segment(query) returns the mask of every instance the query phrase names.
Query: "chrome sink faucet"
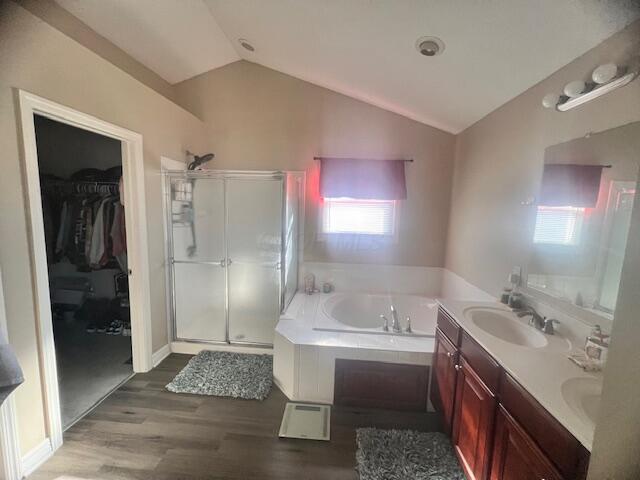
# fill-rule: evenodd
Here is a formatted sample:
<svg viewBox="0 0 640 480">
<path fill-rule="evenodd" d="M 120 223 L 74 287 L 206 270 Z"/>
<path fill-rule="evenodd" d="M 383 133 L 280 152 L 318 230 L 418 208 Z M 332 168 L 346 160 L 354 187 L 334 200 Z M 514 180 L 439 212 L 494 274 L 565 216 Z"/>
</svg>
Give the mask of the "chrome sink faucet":
<svg viewBox="0 0 640 480">
<path fill-rule="evenodd" d="M 399 322 L 397 312 L 394 306 L 392 304 L 390 309 L 391 311 L 392 321 L 392 325 L 391 327 L 394 333 L 401 333 L 402 330 Z"/>
<path fill-rule="evenodd" d="M 543 330 L 545 327 L 545 318 L 536 312 L 533 308 L 529 306 L 523 309 L 514 311 L 514 312 L 518 317 L 522 318 L 522 317 L 530 315 L 531 317 L 528 324 L 535 326 L 534 327 L 539 330 Z"/>
</svg>

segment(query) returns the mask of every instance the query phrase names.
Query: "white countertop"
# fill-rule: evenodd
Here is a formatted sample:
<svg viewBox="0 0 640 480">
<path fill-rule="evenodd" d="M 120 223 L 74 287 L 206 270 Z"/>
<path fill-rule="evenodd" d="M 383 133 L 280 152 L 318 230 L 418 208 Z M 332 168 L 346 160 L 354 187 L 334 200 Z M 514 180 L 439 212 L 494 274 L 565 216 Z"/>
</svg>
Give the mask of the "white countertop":
<svg viewBox="0 0 640 480">
<path fill-rule="evenodd" d="M 516 345 L 502 340 L 484 331 L 465 315 L 466 310 L 473 307 L 481 307 L 496 308 L 506 312 L 515 319 L 526 324 L 526 319 L 518 319 L 506 306 L 496 302 L 470 302 L 450 300 L 439 300 L 440 304 L 472 338 L 476 341 L 552 415 L 591 452 L 595 425 L 586 415 L 570 407 L 563 397 L 562 384 L 569 379 L 582 377 L 594 379 L 602 384 L 602 373 L 586 372 L 567 358 L 572 346 L 569 341 L 558 335 L 547 335 L 548 345 L 541 348 L 533 348 Z"/>
<path fill-rule="evenodd" d="M 420 353 L 434 353 L 435 339 L 430 337 L 404 336 L 381 334 L 366 334 L 347 332 L 338 332 L 314 330 L 314 322 L 317 309 L 321 300 L 325 299 L 328 295 L 321 293 L 316 293 L 312 295 L 297 293 L 289 306 L 280 319 L 275 330 L 294 344 L 301 345 L 355 348 Z"/>
</svg>

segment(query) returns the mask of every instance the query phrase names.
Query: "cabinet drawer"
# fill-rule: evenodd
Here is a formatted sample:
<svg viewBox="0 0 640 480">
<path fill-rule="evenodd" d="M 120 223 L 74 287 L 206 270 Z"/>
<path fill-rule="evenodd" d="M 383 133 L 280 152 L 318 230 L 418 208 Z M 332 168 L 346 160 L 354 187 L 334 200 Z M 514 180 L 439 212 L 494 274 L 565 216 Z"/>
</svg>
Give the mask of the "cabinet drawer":
<svg viewBox="0 0 640 480">
<path fill-rule="evenodd" d="M 455 320 L 446 312 L 440 306 L 438 312 L 437 324 L 440 329 L 451 342 L 454 346 L 458 346 L 460 338 L 460 333 L 461 329 Z"/>
<path fill-rule="evenodd" d="M 461 354 L 492 393 L 497 394 L 501 369 L 498 363 L 474 340 L 465 332 L 463 331 L 461 336 L 460 347 Z"/>
<path fill-rule="evenodd" d="M 425 366 L 404 364 L 395 364 L 371 361 L 335 359 L 334 405 L 396 410 L 425 411 L 427 398 L 427 383 L 429 375 L 429 367 Z"/>
<path fill-rule="evenodd" d="M 579 479 L 586 477 L 586 468 L 588 463 L 589 453 L 568 430 L 567 430 L 506 372 L 502 374 L 499 394 L 500 402 L 509 413 L 533 439 L 540 448 L 566 478 Z"/>
</svg>

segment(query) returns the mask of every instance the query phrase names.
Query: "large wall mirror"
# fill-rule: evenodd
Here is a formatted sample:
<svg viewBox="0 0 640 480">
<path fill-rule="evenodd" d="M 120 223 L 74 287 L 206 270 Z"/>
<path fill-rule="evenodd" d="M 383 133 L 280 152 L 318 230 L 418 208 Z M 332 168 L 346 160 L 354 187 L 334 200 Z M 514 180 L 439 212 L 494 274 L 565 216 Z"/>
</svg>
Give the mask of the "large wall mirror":
<svg viewBox="0 0 640 480">
<path fill-rule="evenodd" d="M 546 148 L 543 177 L 537 200 L 530 261 L 527 268 L 527 288 L 548 295 L 574 308 L 586 310 L 592 315 L 613 319 L 633 206 L 637 190 L 640 161 L 640 121 L 606 131 L 593 134 Z"/>
</svg>

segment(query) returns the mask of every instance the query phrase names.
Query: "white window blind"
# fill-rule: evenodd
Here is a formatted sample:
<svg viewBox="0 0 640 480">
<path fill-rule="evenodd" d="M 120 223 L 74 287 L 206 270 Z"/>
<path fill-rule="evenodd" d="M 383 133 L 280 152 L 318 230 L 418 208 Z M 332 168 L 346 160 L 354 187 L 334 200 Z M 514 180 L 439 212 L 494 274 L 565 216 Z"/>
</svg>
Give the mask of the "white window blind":
<svg viewBox="0 0 640 480">
<path fill-rule="evenodd" d="M 333 233 L 374 235 L 389 236 L 394 234 L 395 220 L 395 200 L 360 200 L 340 198 L 324 198 L 322 228 L 323 233 L 329 234 Z"/>
<path fill-rule="evenodd" d="M 584 208 L 568 207 L 558 207 L 538 206 L 537 213 L 534 237 L 534 243 L 573 246 L 579 244 L 584 214 Z"/>
</svg>

